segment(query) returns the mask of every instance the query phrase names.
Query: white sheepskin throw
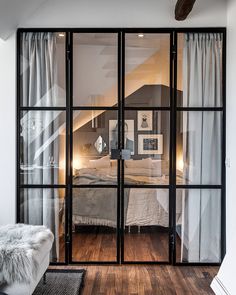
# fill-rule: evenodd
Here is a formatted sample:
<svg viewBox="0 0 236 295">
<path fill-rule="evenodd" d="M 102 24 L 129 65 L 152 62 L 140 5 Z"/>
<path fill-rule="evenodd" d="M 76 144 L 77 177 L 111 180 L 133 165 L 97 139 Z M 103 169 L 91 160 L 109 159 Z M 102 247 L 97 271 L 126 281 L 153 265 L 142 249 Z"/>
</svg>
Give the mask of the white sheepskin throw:
<svg viewBox="0 0 236 295">
<path fill-rule="evenodd" d="M 19 224 L 12 225 L 0 226 L 0 284 L 10 284 L 15 282 L 22 283 L 30 283 L 31 280 L 36 278 L 37 273 L 39 265 L 35 258 L 35 251 L 39 251 L 42 244 L 47 240 L 53 242 L 54 238 L 53 234 L 50 230 L 43 226 L 36 226 Z"/>
</svg>

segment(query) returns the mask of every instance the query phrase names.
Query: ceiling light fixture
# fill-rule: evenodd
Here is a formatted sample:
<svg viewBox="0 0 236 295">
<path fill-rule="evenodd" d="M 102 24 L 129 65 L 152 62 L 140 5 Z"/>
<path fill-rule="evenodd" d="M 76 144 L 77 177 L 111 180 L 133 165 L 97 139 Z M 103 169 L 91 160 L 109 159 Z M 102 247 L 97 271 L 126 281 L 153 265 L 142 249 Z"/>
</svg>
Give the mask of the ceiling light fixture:
<svg viewBox="0 0 236 295">
<path fill-rule="evenodd" d="M 139 38 L 143 38 L 144 36 L 145 35 L 141 33 L 139 34 L 138 35 Z"/>
<path fill-rule="evenodd" d="M 66 35 L 63 33 L 59 33 L 59 37 L 64 37 Z"/>
</svg>

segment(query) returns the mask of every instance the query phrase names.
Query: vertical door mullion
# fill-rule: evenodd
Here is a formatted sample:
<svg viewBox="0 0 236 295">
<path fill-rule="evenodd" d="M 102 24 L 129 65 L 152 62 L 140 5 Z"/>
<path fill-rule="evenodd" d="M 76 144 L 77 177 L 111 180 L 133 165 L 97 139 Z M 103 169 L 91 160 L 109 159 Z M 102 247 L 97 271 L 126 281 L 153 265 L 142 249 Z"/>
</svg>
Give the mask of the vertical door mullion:
<svg viewBox="0 0 236 295">
<path fill-rule="evenodd" d="M 68 116 L 69 110 L 69 62 L 68 58 L 67 51 L 69 47 L 69 39 L 68 32 L 66 33 L 65 52 L 65 60 L 66 66 L 65 64 L 66 76 L 66 163 L 65 172 L 66 170 L 65 177 L 66 186 L 65 197 L 65 263 L 68 264 L 68 257 L 69 259 L 68 252 L 68 245 L 69 225 L 69 190 L 68 185 L 69 181 L 68 176 L 68 163 L 69 159 L 68 155 L 69 149 L 69 114 Z"/>
<path fill-rule="evenodd" d="M 170 108 L 170 123 L 169 121 L 170 126 L 169 130 L 170 134 L 169 149 L 169 176 L 170 174 L 169 183 L 170 184 L 169 191 L 169 262 L 171 262 L 172 264 L 173 258 L 173 244 L 172 246 L 173 240 L 174 227 L 173 222 L 174 219 L 173 204 L 174 195 L 173 190 L 173 94 L 174 90 L 173 75 L 173 37 L 174 39 L 173 32 L 170 35 L 170 48 L 169 46 L 170 54 L 170 63 L 169 67 L 170 73 L 170 102 L 169 100 Z"/>
<path fill-rule="evenodd" d="M 171 119 L 172 117 L 171 133 L 172 141 L 171 146 L 172 152 L 171 175 L 171 184 L 170 188 L 171 192 L 171 201 L 172 223 L 172 233 L 170 239 L 171 258 L 170 262 L 174 265 L 176 264 L 176 124 L 177 112 L 176 108 L 177 98 L 177 55 L 178 51 L 177 32 L 173 30 L 172 35 L 172 49 L 171 47 L 172 55 L 171 65 L 172 69 L 172 82 L 171 89 L 172 87 L 171 108 Z"/>
<path fill-rule="evenodd" d="M 117 263 L 120 263 L 121 259 L 121 207 L 121 200 L 122 196 L 121 181 L 121 165 L 120 160 L 121 159 L 117 160 L 118 165 L 117 166 Z M 117 69 L 118 85 L 117 89 L 118 89 L 118 137 L 118 149 L 122 148 L 121 147 L 121 141 L 120 126 L 122 121 L 121 112 L 121 98 L 122 89 L 121 91 L 122 83 L 121 71 L 122 59 L 122 51 L 121 53 L 122 47 L 122 35 L 120 31 L 119 31 L 117 36 L 118 40 L 118 49 L 117 47 L 118 53 L 118 64 Z"/>
<path fill-rule="evenodd" d="M 169 215 L 170 213 L 169 219 L 170 223 L 169 240 L 169 263 L 174 264 L 176 259 L 176 199 L 176 90 L 176 81 L 177 77 L 176 76 L 177 46 L 176 42 L 177 40 L 175 31 L 172 31 L 170 37 L 170 96 L 170 171 L 169 206 Z"/>
<path fill-rule="evenodd" d="M 73 240 L 72 231 L 72 226 L 73 206 L 72 208 L 73 201 L 72 203 L 73 195 L 73 188 L 72 190 L 73 182 L 73 164 L 72 166 L 73 160 L 73 107 L 73 77 L 73 32 L 70 32 L 70 59 L 69 57 L 70 63 L 70 97 L 69 101 L 70 115 L 70 156 L 69 169 L 70 173 L 69 178 L 69 185 L 70 193 L 69 191 L 70 205 L 70 243 L 69 253 L 70 263 L 72 260 L 72 244 Z"/>
<path fill-rule="evenodd" d="M 72 222 L 71 224 L 72 216 L 72 206 L 71 208 L 72 200 L 72 188 L 71 184 L 72 178 L 72 165 L 71 167 L 72 159 L 72 128 L 73 120 L 72 107 L 71 109 L 72 103 L 72 90 L 73 85 L 72 66 L 73 61 L 72 60 L 72 33 L 67 31 L 66 36 L 66 50 L 65 52 L 66 56 L 65 61 L 66 59 L 66 200 L 65 231 L 65 235 L 66 241 L 65 250 L 66 264 L 70 263 L 72 255 L 71 256 L 72 250 L 71 252 L 72 246 Z"/>
<path fill-rule="evenodd" d="M 124 107 L 125 91 L 125 33 L 122 29 L 121 34 L 121 65 L 120 69 L 121 81 L 121 89 L 120 110 L 120 114 L 121 118 L 120 125 L 120 149 L 124 149 L 124 129 L 125 111 Z M 124 214 L 124 160 L 119 160 L 121 164 L 121 177 L 120 181 L 121 193 L 121 241 L 121 263 L 124 263 L 124 237 L 125 233 Z"/>
<path fill-rule="evenodd" d="M 170 174 L 169 183 L 169 262 L 170 264 L 174 264 L 175 260 L 176 236 L 176 214 L 175 210 L 176 204 L 176 171 L 175 173 L 176 167 L 176 85 L 177 73 L 176 68 L 177 52 L 176 50 L 177 46 L 176 39 L 177 41 L 176 35 L 173 30 L 170 34 L 170 45 L 169 49 L 170 53 L 169 68 L 170 73 L 169 77 L 170 81 L 169 86 L 170 84 L 170 117 L 169 126 L 170 126 L 169 130 L 170 134 L 169 133 L 170 138 L 169 145 L 169 176 Z"/>
</svg>

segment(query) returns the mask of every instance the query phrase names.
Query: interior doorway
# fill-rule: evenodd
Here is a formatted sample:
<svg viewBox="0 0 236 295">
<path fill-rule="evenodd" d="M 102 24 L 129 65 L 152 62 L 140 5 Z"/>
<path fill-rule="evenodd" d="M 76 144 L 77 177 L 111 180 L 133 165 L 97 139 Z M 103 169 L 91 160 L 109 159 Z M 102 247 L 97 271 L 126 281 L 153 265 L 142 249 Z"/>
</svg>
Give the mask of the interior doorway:
<svg viewBox="0 0 236 295">
<path fill-rule="evenodd" d="M 225 170 L 224 166 L 225 148 L 225 29 L 203 30 L 140 29 L 73 29 L 60 31 L 53 29 L 19 29 L 18 34 L 18 74 L 17 165 L 18 221 L 33 224 L 45 224 L 54 232 L 55 238 L 51 261 L 58 263 L 220 263 L 224 253 Z"/>
</svg>

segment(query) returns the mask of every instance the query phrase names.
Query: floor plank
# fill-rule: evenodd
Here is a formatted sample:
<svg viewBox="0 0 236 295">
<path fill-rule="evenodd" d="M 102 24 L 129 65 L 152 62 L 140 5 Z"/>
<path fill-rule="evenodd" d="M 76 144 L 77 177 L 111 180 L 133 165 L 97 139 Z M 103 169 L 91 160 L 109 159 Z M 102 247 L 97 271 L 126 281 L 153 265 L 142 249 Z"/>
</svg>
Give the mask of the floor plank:
<svg viewBox="0 0 236 295">
<path fill-rule="evenodd" d="M 64 267 L 58 266 L 49 267 L 55 269 L 55 268 L 74 269 L 82 268 L 86 269 L 85 284 L 82 295 L 162 295 L 197 295 L 214 294 L 210 288 L 211 281 L 218 271 L 218 267 L 206 267 L 198 266 L 194 267 L 188 266 L 178 266 L 180 267 L 165 265 L 156 266 L 146 265 L 136 265 L 134 266 L 123 265 L 119 266 L 68 266 Z"/>
<path fill-rule="evenodd" d="M 139 234 L 136 229 L 130 232 L 131 233 L 126 232 L 124 238 L 124 257 L 125 261 L 148 261 L 161 262 L 169 260 L 169 233 L 166 231 L 151 230 L 148 232 L 142 229 Z M 117 249 L 117 238 L 115 232 L 98 231 L 89 233 L 85 232 L 79 233 L 73 233 L 72 240 L 72 259 L 74 262 L 101 261 L 107 261 L 112 262 L 116 261 Z M 65 257 L 64 238 L 60 243 L 60 262 L 63 262 Z M 177 257 L 179 257 L 180 253 L 177 253 Z M 178 240 L 176 244 L 180 244 Z M 181 249 L 177 247 L 178 251 Z"/>
</svg>

